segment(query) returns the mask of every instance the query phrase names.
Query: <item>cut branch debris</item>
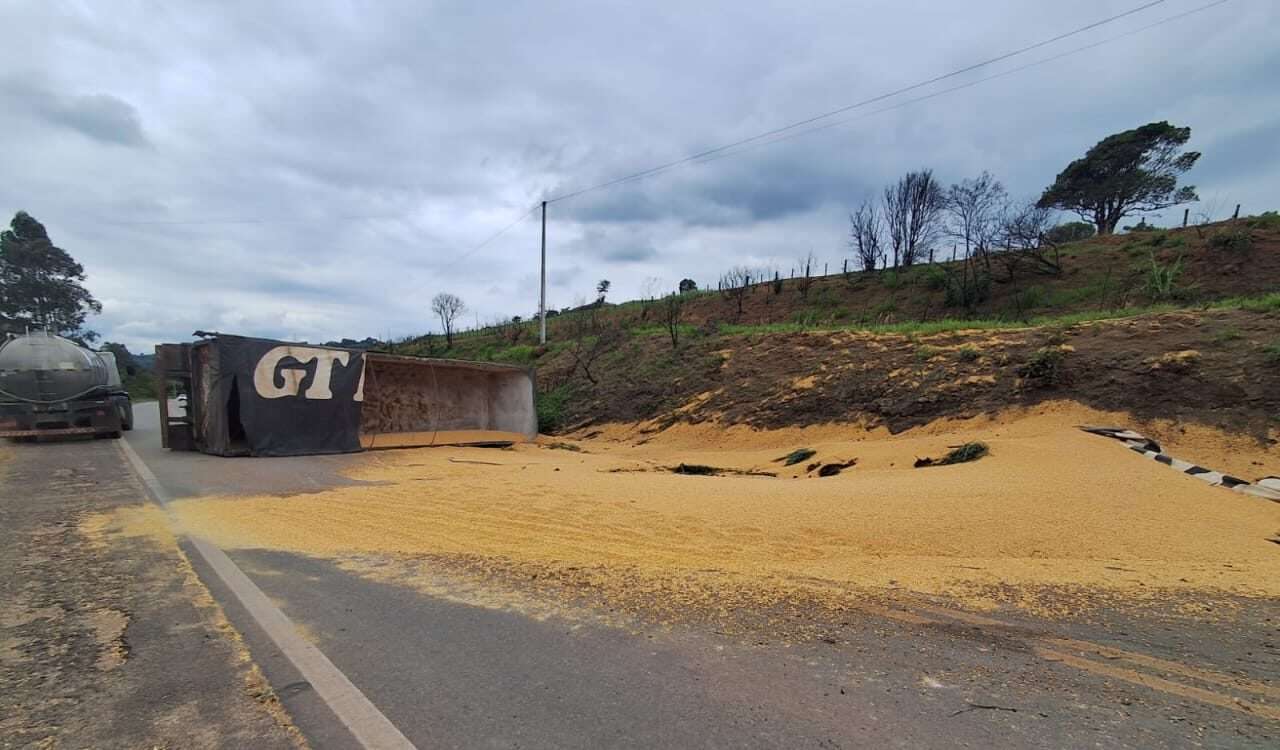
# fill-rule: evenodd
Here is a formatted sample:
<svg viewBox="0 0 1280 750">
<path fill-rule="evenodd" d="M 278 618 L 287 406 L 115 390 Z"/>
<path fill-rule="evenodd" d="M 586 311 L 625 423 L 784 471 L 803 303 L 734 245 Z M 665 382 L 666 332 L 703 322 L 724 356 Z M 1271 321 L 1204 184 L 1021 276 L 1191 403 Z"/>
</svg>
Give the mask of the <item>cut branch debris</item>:
<svg viewBox="0 0 1280 750">
<path fill-rule="evenodd" d="M 914 464 L 915 468 L 956 464 L 975 461 L 989 454 L 989 447 L 983 442 L 972 442 L 953 447 L 946 455 L 940 458 L 917 458 Z"/>
</svg>

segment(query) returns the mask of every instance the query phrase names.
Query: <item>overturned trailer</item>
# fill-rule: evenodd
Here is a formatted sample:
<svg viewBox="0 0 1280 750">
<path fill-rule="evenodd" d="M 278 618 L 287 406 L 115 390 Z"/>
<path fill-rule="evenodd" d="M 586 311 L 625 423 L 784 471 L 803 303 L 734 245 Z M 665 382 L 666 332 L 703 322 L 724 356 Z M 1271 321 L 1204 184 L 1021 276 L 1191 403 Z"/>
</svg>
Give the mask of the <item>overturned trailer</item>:
<svg viewBox="0 0 1280 750">
<path fill-rule="evenodd" d="M 501 364 L 415 357 L 229 335 L 197 333 L 203 339 L 190 344 L 163 344 L 156 347 L 156 372 L 162 394 L 187 394 L 186 408 L 172 408 L 166 398 L 160 398 L 163 443 L 167 448 L 230 456 L 281 456 L 352 452 L 381 447 L 502 444 L 530 440 L 536 436 L 533 371 Z"/>
</svg>

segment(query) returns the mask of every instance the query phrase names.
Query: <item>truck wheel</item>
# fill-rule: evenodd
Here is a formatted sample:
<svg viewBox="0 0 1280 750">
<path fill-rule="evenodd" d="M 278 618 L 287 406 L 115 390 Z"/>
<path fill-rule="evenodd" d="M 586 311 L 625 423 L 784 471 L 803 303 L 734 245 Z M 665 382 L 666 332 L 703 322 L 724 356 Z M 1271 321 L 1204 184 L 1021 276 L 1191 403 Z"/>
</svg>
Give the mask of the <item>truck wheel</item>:
<svg viewBox="0 0 1280 750">
<path fill-rule="evenodd" d="M 121 413 L 121 422 L 122 430 L 127 431 L 131 431 L 133 428 L 133 416 L 131 407 L 123 407 L 120 409 Z"/>
</svg>

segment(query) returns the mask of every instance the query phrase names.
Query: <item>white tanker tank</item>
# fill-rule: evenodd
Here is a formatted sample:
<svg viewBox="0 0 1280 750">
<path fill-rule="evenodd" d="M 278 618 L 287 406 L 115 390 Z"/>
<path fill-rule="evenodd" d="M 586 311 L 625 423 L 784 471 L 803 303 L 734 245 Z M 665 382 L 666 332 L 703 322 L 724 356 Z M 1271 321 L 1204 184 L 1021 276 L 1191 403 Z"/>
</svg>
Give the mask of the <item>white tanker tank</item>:
<svg viewBox="0 0 1280 750">
<path fill-rule="evenodd" d="M 53 334 L 38 332 L 11 338 L 0 344 L 0 435 L 19 439 L 56 434 L 88 434 L 117 438 L 121 431 L 132 428 L 132 405 L 122 385 L 114 353 L 96 352 Z"/>
</svg>

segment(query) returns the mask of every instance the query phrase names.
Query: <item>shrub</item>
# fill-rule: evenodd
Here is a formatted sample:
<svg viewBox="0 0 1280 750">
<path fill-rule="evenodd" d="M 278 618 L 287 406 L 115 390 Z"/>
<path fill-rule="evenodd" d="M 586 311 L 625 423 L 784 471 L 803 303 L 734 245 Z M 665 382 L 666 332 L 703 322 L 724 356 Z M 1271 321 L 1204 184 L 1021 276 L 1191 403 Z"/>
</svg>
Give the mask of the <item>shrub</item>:
<svg viewBox="0 0 1280 750">
<path fill-rule="evenodd" d="M 526 365 L 531 364 L 535 358 L 535 347 L 531 345 L 516 345 L 494 353 L 492 357 L 492 361 Z"/>
<path fill-rule="evenodd" d="M 899 288 L 903 285 L 904 281 L 903 275 L 893 269 L 882 273 L 880 277 L 880 281 L 884 287 L 891 290 L 895 290 Z"/>
<path fill-rule="evenodd" d="M 873 318 L 878 320 L 897 311 L 895 300 L 890 299 L 883 302 L 874 307 L 872 311 Z"/>
<path fill-rule="evenodd" d="M 944 305 L 951 307 L 964 307 L 970 309 L 974 308 L 989 298 L 991 290 L 991 276 L 984 270 L 975 270 L 971 275 L 964 273 L 959 274 L 953 273 L 947 275 L 944 300 Z"/>
<path fill-rule="evenodd" d="M 966 344 L 957 350 L 957 355 L 961 362 L 976 362 L 980 357 L 980 350 L 976 347 L 970 344 Z"/>
<path fill-rule="evenodd" d="M 564 384 L 548 391 L 537 394 L 535 401 L 535 407 L 538 423 L 538 432 L 546 434 L 550 434 L 564 426 L 565 413 L 567 404 L 573 395 L 569 384 Z"/>
<path fill-rule="evenodd" d="M 838 301 L 830 288 L 822 287 L 815 292 L 810 301 L 813 306 L 819 308 L 834 308 L 838 305 Z"/>
<path fill-rule="evenodd" d="M 1036 351 L 1027 362 L 1020 366 L 1016 371 L 1019 376 L 1025 379 L 1035 381 L 1045 385 L 1052 385 L 1060 381 L 1062 365 L 1066 351 L 1059 347 L 1045 347 Z"/>
<path fill-rule="evenodd" d="M 1252 241 L 1248 231 L 1240 229 L 1230 229 L 1214 233 L 1208 240 L 1209 247 L 1215 249 L 1229 251 L 1244 252 L 1250 250 L 1252 246 Z"/>
<path fill-rule="evenodd" d="M 919 277 L 922 284 L 927 288 L 931 290 L 937 291 L 945 289 L 947 282 L 947 275 L 943 268 L 935 264 L 930 264 L 923 267 L 919 273 Z"/>
<path fill-rule="evenodd" d="M 1171 299 L 1178 295 L 1179 291 L 1177 281 L 1183 269 L 1181 256 L 1171 263 L 1160 263 L 1152 252 L 1150 256 L 1150 264 L 1145 283 L 1145 290 L 1153 301 L 1162 301 Z"/>
<path fill-rule="evenodd" d="M 1266 361 L 1271 364 L 1280 364 L 1280 340 L 1277 340 L 1276 342 L 1270 345 L 1263 347 L 1263 354 Z"/>
<path fill-rule="evenodd" d="M 1251 228 L 1270 230 L 1275 230 L 1280 229 L 1280 214 L 1275 211 L 1267 211 L 1260 215 L 1247 219 L 1246 224 Z"/>
<path fill-rule="evenodd" d="M 1049 301 L 1049 296 L 1043 287 L 1036 285 L 1027 288 L 1021 291 L 1014 297 L 1013 302 L 1014 306 L 1019 312 L 1033 309 L 1047 305 Z"/>
<path fill-rule="evenodd" d="M 1051 228 L 1045 234 L 1045 239 L 1054 244 L 1065 244 L 1091 238 L 1095 232 L 1095 228 L 1092 224 L 1080 221 L 1073 221 L 1064 223 Z"/>
</svg>

